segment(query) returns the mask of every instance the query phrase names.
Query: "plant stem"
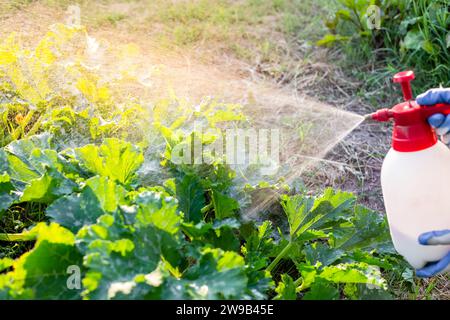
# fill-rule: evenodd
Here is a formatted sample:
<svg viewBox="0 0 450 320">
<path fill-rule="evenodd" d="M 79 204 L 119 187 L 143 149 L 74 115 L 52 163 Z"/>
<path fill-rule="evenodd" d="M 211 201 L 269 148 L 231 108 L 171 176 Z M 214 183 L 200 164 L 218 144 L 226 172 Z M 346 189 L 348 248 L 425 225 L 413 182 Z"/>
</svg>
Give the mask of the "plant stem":
<svg viewBox="0 0 450 320">
<path fill-rule="evenodd" d="M 202 214 L 204 214 L 210 210 L 213 206 L 213 203 L 212 202 L 202 208 L 201 211 Z"/>
<path fill-rule="evenodd" d="M 11 242 L 24 241 L 32 241 L 36 239 L 36 236 L 27 232 L 25 233 L 0 233 L 0 241 L 7 241 Z"/>
<path fill-rule="evenodd" d="M 288 253 L 291 248 L 293 244 L 292 242 L 289 242 L 277 256 L 272 262 L 266 269 L 267 270 L 265 271 L 272 272 L 281 259 L 283 259 L 286 254 Z"/>
</svg>

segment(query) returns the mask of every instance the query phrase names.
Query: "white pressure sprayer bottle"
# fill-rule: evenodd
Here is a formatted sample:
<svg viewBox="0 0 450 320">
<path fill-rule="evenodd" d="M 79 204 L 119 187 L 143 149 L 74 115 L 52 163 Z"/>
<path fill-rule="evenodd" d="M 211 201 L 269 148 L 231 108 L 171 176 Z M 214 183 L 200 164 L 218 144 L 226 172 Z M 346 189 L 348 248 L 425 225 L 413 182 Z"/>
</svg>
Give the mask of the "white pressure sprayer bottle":
<svg viewBox="0 0 450 320">
<path fill-rule="evenodd" d="M 411 70 L 398 73 L 394 77 L 394 82 L 401 84 L 405 102 L 396 105 L 390 109 L 382 109 L 370 115 L 373 120 L 382 121 L 394 120 L 392 147 L 387 154 L 382 165 L 381 176 L 381 182 L 386 211 L 394 246 L 399 253 L 416 269 L 424 267 L 428 262 L 432 262 L 442 259 L 450 250 L 450 245 L 426 246 L 419 244 L 418 239 L 419 235 L 425 232 L 450 228 L 450 151 L 448 147 L 438 140 L 433 128 L 427 122 L 428 117 L 437 113 L 450 114 L 450 104 L 438 104 L 431 106 L 420 106 L 412 98 L 412 93 L 410 81 L 414 79 L 414 74 Z"/>
</svg>

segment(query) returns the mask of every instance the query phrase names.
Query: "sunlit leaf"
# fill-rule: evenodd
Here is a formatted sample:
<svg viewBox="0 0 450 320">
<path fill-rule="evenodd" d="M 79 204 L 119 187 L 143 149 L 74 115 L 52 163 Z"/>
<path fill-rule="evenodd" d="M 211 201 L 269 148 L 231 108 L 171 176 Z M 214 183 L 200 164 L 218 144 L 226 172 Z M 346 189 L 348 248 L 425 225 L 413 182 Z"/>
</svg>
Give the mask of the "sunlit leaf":
<svg viewBox="0 0 450 320">
<path fill-rule="evenodd" d="M 140 149 L 126 142 L 112 138 L 107 138 L 100 147 L 91 144 L 80 148 L 75 149 L 76 156 L 84 167 L 93 173 L 108 177 L 121 183 L 126 185 L 132 183 L 135 178 L 135 173 L 143 162 L 143 155 Z"/>
</svg>

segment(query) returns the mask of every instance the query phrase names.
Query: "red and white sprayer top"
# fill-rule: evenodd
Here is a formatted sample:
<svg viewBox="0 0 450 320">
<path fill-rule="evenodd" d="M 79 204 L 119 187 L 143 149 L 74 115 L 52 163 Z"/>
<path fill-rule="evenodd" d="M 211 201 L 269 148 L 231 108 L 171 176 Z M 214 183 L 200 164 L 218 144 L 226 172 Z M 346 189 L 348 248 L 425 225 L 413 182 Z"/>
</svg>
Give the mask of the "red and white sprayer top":
<svg viewBox="0 0 450 320">
<path fill-rule="evenodd" d="M 437 113 L 450 114 L 450 104 L 437 104 L 430 106 L 422 106 L 417 104 L 413 99 L 412 91 L 410 82 L 414 79 L 414 75 L 413 71 L 403 71 L 394 76 L 393 81 L 400 84 L 402 89 L 403 95 L 405 101 L 396 105 L 390 109 L 381 109 L 370 115 L 373 120 L 384 122 L 394 118 L 394 124 L 392 140 L 392 146 L 394 150 L 402 152 L 412 152 L 426 149 L 437 143 L 437 137 L 435 131 L 429 124 L 427 120 L 430 116 Z"/>
</svg>

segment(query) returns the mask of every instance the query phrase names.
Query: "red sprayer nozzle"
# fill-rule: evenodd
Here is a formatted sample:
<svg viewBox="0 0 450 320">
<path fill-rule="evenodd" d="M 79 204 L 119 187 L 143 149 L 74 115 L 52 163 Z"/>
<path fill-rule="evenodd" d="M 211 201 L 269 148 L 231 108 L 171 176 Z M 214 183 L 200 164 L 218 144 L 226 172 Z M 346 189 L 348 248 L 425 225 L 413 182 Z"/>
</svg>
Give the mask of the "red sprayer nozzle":
<svg viewBox="0 0 450 320">
<path fill-rule="evenodd" d="M 383 122 L 385 122 L 393 118 L 394 114 L 390 109 L 385 108 L 377 111 L 368 115 L 367 117 L 376 121 Z"/>
<path fill-rule="evenodd" d="M 413 71 L 404 71 L 399 73 L 398 73 L 394 76 L 393 81 L 396 83 L 400 83 L 405 101 L 408 101 L 412 99 L 412 91 L 410 82 L 415 78 Z"/>
<path fill-rule="evenodd" d="M 434 145 L 437 141 L 437 137 L 435 132 L 432 127 L 428 124 L 428 117 L 437 113 L 450 114 L 450 104 L 438 104 L 430 106 L 422 106 L 417 104 L 412 98 L 412 92 L 410 83 L 414 78 L 414 73 L 411 71 L 405 71 L 396 74 L 393 79 L 395 83 L 400 83 L 405 101 L 397 105 L 390 109 L 381 109 L 367 116 L 367 118 L 383 122 L 394 118 L 394 124 L 392 142 L 392 147 L 396 150 L 402 152 L 412 152 L 426 149 Z"/>
</svg>

